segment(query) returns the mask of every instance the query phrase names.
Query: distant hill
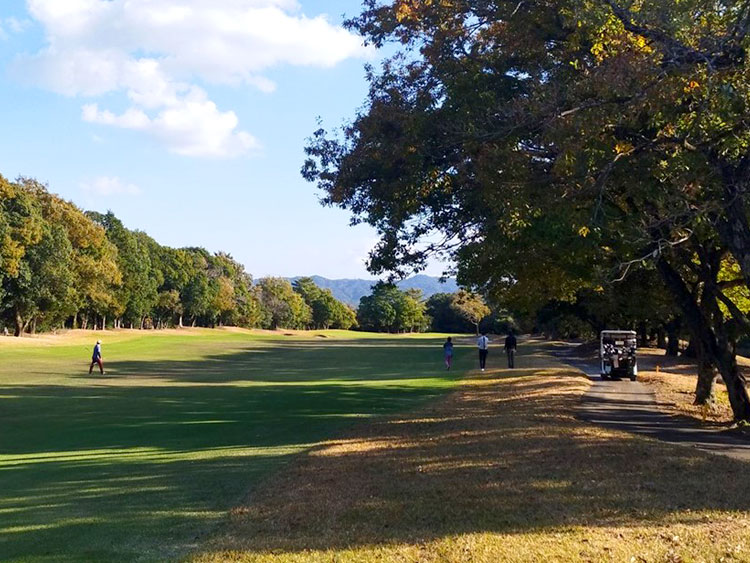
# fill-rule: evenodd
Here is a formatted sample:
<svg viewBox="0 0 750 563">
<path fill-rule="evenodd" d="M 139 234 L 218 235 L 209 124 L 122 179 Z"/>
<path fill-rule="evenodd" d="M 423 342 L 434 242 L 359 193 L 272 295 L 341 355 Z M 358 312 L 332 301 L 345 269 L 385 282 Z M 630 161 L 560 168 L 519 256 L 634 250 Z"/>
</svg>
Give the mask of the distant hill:
<svg viewBox="0 0 750 563">
<path fill-rule="evenodd" d="M 315 275 L 310 276 L 319 287 L 329 289 L 337 299 L 355 307 L 359 305 L 360 298 L 371 293 L 371 286 L 377 283 L 378 279 L 330 279 Z M 445 283 L 441 283 L 439 278 L 420 274 L 396 283 L 402 289 L 420 289 L 426 298 L 440 292 L 451 293 L 458 291 L 458 287 L 454 278 L 447 279 Z"/>
</svg>

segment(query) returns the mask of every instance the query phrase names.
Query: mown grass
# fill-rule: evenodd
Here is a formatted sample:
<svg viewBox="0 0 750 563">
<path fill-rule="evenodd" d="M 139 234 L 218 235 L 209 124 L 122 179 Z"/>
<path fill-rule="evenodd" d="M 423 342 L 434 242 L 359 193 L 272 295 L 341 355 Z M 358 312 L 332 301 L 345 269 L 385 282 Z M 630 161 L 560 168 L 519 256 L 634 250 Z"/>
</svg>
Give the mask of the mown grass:
<svg viewBox="0 0 750 563">
<path fill-rule="evenodd" d="M 410 413 L 382 419 L 355 428 L 300 457 L 269 480 L 234 509 L 229 520 L 191 557 L 194 562 L 420 561 L 539 562 L 556 561 L 687 562 L 750 561 L 750 486 L 747 463 L 584 423 L 574 415 L 582 395 L 590 384 L 584 376 L 544 355 L 542 347 L 520 349 L 517 371 L 493 370 L 467 377 L 457 391 Z"/>
<path fill-rule="evenodd" d="M 73 333 L 35 339 L 0 339 L 0 561 L 103 561 L 158 560 L 178 557 L 201 544 L 239 499 L 293 456 L 324 441 L 359 420 L 409 409 L 452 388 L 458 374 L 475 360 L 468 348 L 457 347 L 456 371 L 443 372 L 440 335 L 392 337 L 331 331 L 281 334 L 227 330 L 188 330 L 156 332 Z M 105 377 L 86 373 L 92 346 L 100 336 L 104 342 Z"/>
</svg>

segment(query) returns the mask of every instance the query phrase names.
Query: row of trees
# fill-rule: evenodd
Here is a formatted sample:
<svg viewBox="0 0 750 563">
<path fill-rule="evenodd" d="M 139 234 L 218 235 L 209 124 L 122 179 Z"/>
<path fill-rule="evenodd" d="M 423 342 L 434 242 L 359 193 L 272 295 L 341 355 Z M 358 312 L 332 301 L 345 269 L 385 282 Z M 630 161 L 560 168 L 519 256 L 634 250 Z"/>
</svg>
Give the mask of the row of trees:
<svg viewBox="0 0 750 563">
<path fill-rule="evenodd" d="M 255 283 L 244 267 L 225 253 L 212 254 L 202 248 L 173 249 L 159 244 L 145 233 L 128 229 L 111 212 L 106 214 L 86 212 L 50 193 L 38 182 L 26 178 L 11 183 L 0 175 L 0 327 L 11 328 L 16 335 L 61 327 L 82 328 L 114 327 L 157 328 L 182 325 L 207 326 L 228 325 L 269 328 L 350 328 L 356 325 L 355 312 L 307 279 L 299 279 L 294 285 L 282 278 L 264 278 Z"/>
<path fill-rule="evenodd" d="M 282 278 L 265 277 L 255 282 L 242 266 L 226 253 L 213 254 L 202 248 L 172 248 L 161 245 L 144 232 L 128 230 L 113 213 L 85 212 L 47 191 L 46 187 L 29 178 L 10 182 L 0 176 L 0 327 L 11 327 L 16 335 L 59 328 L 161 328 L 173 326 L 231 326 L 302 329 L 355 328 L 386 332 L 416 332 L 430 330 L 459 333 L 479 331 L 481 321 L 487 318 L 490 327 L 490 311 L 481 298 L 464 291 L 454 294 L 438 294 L 425 301 L 419 290 L 400 291 L 395 285 L 380 282 L 373 287 L 372 294 L 363 298 L 357 311 L 337 300 L 328 289 L 320 289 L 311 278 L 299 278 L 292 283 Z"/>
<path fill-rule="evenodd" d="M 429 330 L 437 332 L 457 334 L 476 333 L 481 331 L 496 332 L 505 332 L 514 327 L 515 321 L 506 311 L 493 311 L 479 295 L 462 290 L 455 293 L 441 293 L 435 294 L 425 301 L 420 290 L 412 289 L 400 290 L 393 284 L 381 282 L 373 286 L 372 294 L 361 299 L 357 314 L 357 321 L 362 329 L 378 332 L 422 332 Z"/>
<path fill-rule="evenodd" d="M 700 363 L 696 402 L 711 402 L 717 373 L 726 383 L 735 418 L 750 421 L 750 396 L 735 357 L 737 341 L 750 332 L 747 302 L 750 279 L 750 110 L 750 4 L 688 0 L 601 1 L 559 0 L 424 2 L 415 0 L 367 1 L 362 13 L 347 24 L 377 48 L 393 42 L 397 53 L 371 73 L 368 101 L 341 132 L 316 131 L 309 141 L 302 174 L 324 192 L 324 203 L 350 209 L 356 221 L 370 222 L 382 235 L 369 260 L 373 273 L 420 268 L 432 254 L 447 254 L 457 262 L 459 281 L 532 318 L 540 312 L 566 308 L 594 326 L 624 321 L 687 332 Z"/>
</svg>

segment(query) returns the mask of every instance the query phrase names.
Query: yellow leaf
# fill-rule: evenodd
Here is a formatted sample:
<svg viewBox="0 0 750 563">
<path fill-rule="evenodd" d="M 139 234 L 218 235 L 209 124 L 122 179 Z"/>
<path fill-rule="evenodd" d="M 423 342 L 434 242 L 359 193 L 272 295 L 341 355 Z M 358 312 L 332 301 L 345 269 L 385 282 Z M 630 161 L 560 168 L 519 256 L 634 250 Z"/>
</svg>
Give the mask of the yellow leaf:
<svg viewBox="0 0 750 563">
<path fill-rule="evenodd" d="M 413 13 L 413 8 L 409 2 L 401 2 L 397 5 L 395 13 L 397 21 L 400 23 L 412 17 Z"/>
<path fill-rule="evenodd" d="M 618 154 L 623 154 L 632 151 L 633 147 L 630 143 L 624 142 L 618 142 L 615 146 L 615 152 Z"/>
</svg>

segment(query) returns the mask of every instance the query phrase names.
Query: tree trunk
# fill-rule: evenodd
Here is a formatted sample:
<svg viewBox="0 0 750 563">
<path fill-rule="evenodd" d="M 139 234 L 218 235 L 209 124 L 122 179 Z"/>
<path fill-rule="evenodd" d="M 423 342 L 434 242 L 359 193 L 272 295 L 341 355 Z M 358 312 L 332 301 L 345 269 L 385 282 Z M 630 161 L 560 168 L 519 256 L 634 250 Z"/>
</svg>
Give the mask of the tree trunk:
<svg viewBox="0 0 750 563">
<path fill-rule="evenodd" d="M 35 334 L 36 333 L 37 323 L 37 319 L 38 318 L 34 317 L 31 322 L 30 325 L 30 332 L 31 334 Z"/>
<path fill-rule="evenodd" d="M 666 356 L 677 357 L 679 353 L 679 333 L 680 323 L 678 318 L 667 323 L 666 328 L 668 339 L 666 349 Z"/>
<path fill-rule="evenodd" d="M 82 330 L 86 330 L 88 325 L 88 317 L 87 315 L 83 317 L 81 321 L 81 326 Z"/>
<path fill-rule="evenodd" d="M 645 322 L 640 322 L 637 328 L 639 344 L 638 343 L 639 347 L 647 347 L 649 343 L 648 336 L 647 327 Z"/>
<path fill-rule="evenodd" d="M 719 373 L 703 352 L 698 351 L 698 377 L 695 392 L 695 396 L 694 405 L 713 405 L 715 401 L 715 384 Z"/>
<path fill-rule="evenodd" d="M 720 159 L 718 165 L 721 173 L 723 188 L 723 204 L 724 213 L 717 223 L 717 230 L 722 241 L 728 248 L 738 263 L 746 285 L 750 288 L 750 225 L 748 221 L 744 196 L 747 189 L 748 177 L 748 166 L 746 160 L 738 166 L 728 163 Z"/>
<path fill-rule="evenodd" d="M 667 340 L 665 328 L 661 325 L 657 330 L 657 346 L 662 349 L 667 349 Z"/>
<path fill-rule="evenodd" d="M 72 327 L 73 329 L 77 329 L 78 327 L 78 317 L 79 315 L 77 311 L 76 311 L 73 317 Z"/>
<path fill-rule="evenodd" d="M 24 324 L 23 319 L 19 313 L 15 313 L 15 330 L 14 335 L 17 337 L 21 337 L 23 333 L 24 328 Z"/>
<path fill-rule="evenodd" d="M 699 353 L 705 352 L 704 358 L 713 368 L 717 369 L 726 385 L 735 420 L 750 421 L 750 399 L 743 374 L 738 370 L 734 351 L 724 335 L 717 336 L 709 321 L 678 273 L 662 255 L 657 262 L 658 269 L 666 285 L 671 291 L 676 303 L 682 312 L 695 343 L 702 348 Z M 713 297 L 711 307 L 718 308 Z M 704 299 L 712 298 L 704 292 Z"/>
<path fill-rule="evenodd" d="M 102 320 L 102 330 L 105 331 L 106 329 L 106 325 L 107 319 L 106 315 L 103 315 Z"/>
<path fill-rule="evenodd" d="M 684 357 L 696 359 L 698 354 L 696 345 L 693 337 L 691 337 L 686 348 L 682 353 Z"/>
<path fill-rule="evenodd" d="M 179 317 L 179 322 L 178 324 L 179 328 L 183 328 L 183 314 L 180 314 Z"/>
</svg>

